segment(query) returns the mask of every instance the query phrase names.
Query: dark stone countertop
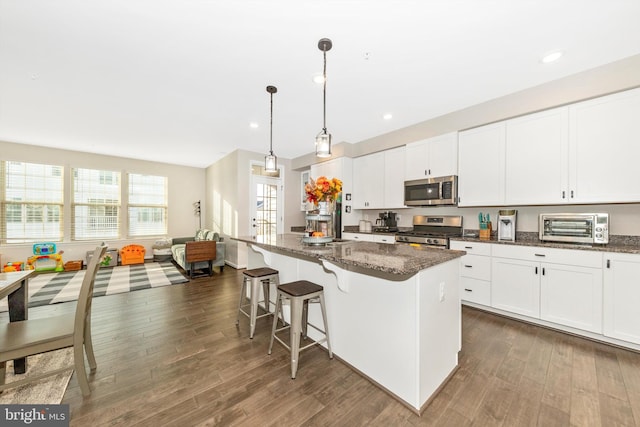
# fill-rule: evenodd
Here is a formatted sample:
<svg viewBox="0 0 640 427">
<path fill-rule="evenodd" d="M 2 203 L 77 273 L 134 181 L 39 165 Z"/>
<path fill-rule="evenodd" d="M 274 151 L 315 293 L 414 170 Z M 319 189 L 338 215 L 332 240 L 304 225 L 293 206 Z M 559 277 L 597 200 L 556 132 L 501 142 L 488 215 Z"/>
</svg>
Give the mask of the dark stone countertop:
<svg viewBox="0 0 640 427">
<path fill-rule="evenodd" d="M 610 240 L 609 244 L 603 245 L 596 245 L 569 243 L 549 242 L 539 240 L 538 232 L 516 232 L 516 241 L 497 241 L 497 233 L 492 233 L 491 240 L 483 240 L 479 239 L 477 233 L 465 231 L 465 236 L 452 238 L 452 240 L 498 244 L 522 246 L 532 246 L 563 249 L 581 250 L 636 254 L 640 254 L 640 236 L 625 236 L 619 235 L 610 236 Z"/>
<path fill-rule="evenodd" d="M 271 238 L 267 238 L 259 241 L 252 237 L 241 236 L 233 239 L 284 254 L 314 258 L 331 262 L 349 267 L 354 267 L 365 270 L 370 270 L 395 275 L 408 276 L 416 274 L 420 271 L 463 256 L 466 252 L 441 249 L 415 247 L 408 245 L 395 245 L 382 243 L 351 241 L 340 241 L 331 243 L 324 246 L 314 246 L 303 243 L 301 235 L 289 234 L 281 234 Z"/>
</svg>

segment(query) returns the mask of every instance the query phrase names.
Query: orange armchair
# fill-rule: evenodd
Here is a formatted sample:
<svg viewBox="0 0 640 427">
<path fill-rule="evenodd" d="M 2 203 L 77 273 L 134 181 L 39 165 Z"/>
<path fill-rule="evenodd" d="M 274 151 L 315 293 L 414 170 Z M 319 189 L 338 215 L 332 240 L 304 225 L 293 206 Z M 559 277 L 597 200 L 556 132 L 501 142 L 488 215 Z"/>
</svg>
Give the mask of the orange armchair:
<svg viewBox="0 0 640 427">
<path fill-rule="evenodd" d="M 120 252 L 121 265 L 125 265 L 138 264 L 144 263 L 144 259 L 146 251 L 145 247 L 140 245 L 132 244 L 123 247 Z"/>
</svg>

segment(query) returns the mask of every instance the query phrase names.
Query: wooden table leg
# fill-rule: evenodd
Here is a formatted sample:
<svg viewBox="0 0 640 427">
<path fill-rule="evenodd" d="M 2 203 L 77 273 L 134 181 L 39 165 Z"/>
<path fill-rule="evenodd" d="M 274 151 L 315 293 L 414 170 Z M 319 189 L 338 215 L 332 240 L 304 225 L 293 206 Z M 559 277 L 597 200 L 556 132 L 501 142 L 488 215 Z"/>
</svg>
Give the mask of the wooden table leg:
<svg viewBox="0 0 640 427">
<path fill-rule="evenodd" d="M 11 322 L 23 320 L 27 320 L 28 316 L 28 279 L 24 279 L 21 285 L 17 290 L 10 294 L 8 296 L 9 317 Z M 26 358 L 23 358 L 14 360 L 14 374 L 25 374 L 27 367 L 27 363 Z"/>
</svg>

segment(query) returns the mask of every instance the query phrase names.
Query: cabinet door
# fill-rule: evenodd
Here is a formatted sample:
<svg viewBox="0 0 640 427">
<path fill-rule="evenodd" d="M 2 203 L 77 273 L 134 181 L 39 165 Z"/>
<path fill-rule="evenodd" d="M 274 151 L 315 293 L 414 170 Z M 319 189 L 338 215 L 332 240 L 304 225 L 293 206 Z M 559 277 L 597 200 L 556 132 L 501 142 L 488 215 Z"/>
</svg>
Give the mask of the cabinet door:
<svg viewBox="0 0 640 427">
<path fill-rule="evenodd" d="M 427 154 L 428 168 L 429 176 L 436 177 L 454 175 L 458 175 L 458 136 L 457 132 L 454 132 L 428 139 Z"/>
<path fill-rule="evenodd" d="M 603 327 L 604 335 L 610 337 L 634 343 L 640 345 L 640 255 L 622 254 L 605 254 L 604 260 L 603 309 Z"/>
<path fill-rule="evenodd" d="M 331 160 L 315 164 L 311 166 L 310 170 L 311 176 L 314 180 L 321 176 L 324 176 L 330 179 L 335 177 L 344 180 L 344 178 L 342 175 L 342 158 L 337 158 Z"/>
<path fill-rule="evenodd" d="M 508 205 L 565 203 L 569 200 L 568 183 L 568 107 L 562 107 L 506 121 L 506 151 L 505 200 Z"/>
<path fill-rule="evenodd" d="M 541 263 L 540 315 L 541 319 L 563 325 L 601 334 L 602 330 L 602 268 L 587 268 L 568 265 Z"/>
<path fill-rule="evenodd" d="M 406 145 L 405 168 L 405 180 L 421 179 L 428 177 L 436 177 L 453 175 L 457 175 L 458 169 L 458 147 L 457 132 L 453 132 Z"/>
<path fill-rule="evenodd" d="M 354 188 L 352 201 L 355 209 L 384 209 L 383 203 L 384 201 L 384 152 L 379 152 L 372 154 L 356 158 L 353 160 L 353 176 Z"/>
<path fill-rule="evenodd" d="M 402 171 L 405 159 L 405 147 L 399 147 L 384 152 L 384 200 L 382 208 L 387 209 L 400 208 L 404 208 L 404 175 Z"/>
<path fill-rule="evenodd" d="M 495 308 L 536 318 L 540 318 L 540 263 L 528 261 L 493 257 L 492 262 L 492 268 L 491 273 L 492 277 L 491 290 L 491 306 Z"/>
<path fill-rule="evenodd" d="M 459 133 L 459 158 L 458 169 L 459 179 L 458 184 L 459 206 L 468 206 L 504 205 L 505 197 L 504 181 L 505 177 L 505 121 L 484 126 Z"/>
<path fill-rule="evenodd" d="M 581 203 L 640 202 L 640 169 L 637 162 L 640 155 L 640 89 L 635 89 L 586 101 L 569 106 L 570 126 L 570 191 L 574 191 L 572 202 Z"/>
<path fill-rule="evenodd" d="M 411 144 L 407 144 L 405 148 L 405 180 L 425 179 L 428 175 L 429 166 L 427 163 L 428 152 L 427 141 L 419 141 Z"/>
</svg>

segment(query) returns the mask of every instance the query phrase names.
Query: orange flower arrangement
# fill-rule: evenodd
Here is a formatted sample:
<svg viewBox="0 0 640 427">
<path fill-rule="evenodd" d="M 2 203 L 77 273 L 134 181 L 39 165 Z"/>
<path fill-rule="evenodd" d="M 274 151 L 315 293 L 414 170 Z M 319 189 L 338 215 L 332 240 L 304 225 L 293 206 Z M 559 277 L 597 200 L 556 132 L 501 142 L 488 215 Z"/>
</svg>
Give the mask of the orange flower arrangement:
<svg viewBox="0 0 640 427">
<path fill-rule="evenodd" d="M 342 190 L 342 180 L 335 178 L 329 179 L 324 176 L 320 176 L 314 181 L 311 177 L 305 187 L 305 191 L 307 195 L 307 200 L 317 205 L 318 202 L 324 202 L 322 201 L 330 202 L 336 199 L 338 195 Z"/>
</svg>

